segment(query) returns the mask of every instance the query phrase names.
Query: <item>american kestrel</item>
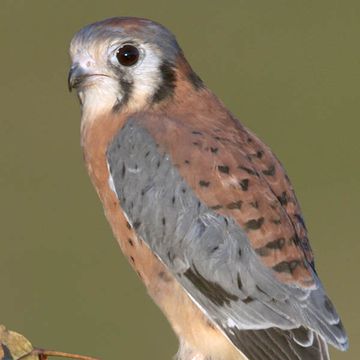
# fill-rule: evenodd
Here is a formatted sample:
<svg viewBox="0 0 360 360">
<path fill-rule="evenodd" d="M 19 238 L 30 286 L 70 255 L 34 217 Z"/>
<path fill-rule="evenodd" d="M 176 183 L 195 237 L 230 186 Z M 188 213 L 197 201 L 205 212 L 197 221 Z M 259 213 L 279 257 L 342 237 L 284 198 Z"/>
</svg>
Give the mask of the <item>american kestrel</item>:
<svg viewBox="0 0 360 360">
<path fill-rule="evenodd" d="M 270 149 L 238 121 L 192 70 L 173 34 L 161 25 L 146 19 L 124 17 L 109 19 L 86 26 L 74 36 L 70 48 L 72 64 L 68 79 L 70 88 L 76 88 L 82 109 L 81 139 L 86 165 L 92 181 L 103 204 L 106 216 L 123 252 L 146 286 L 150 295 L 167 317 L 180 341 L 178 360 L 270 360 L 329 359 L 327 342 L 344 351 L 349 344 L 343 326 L 317 275 L 304 221 L 292 186 L 282 166 Z"/>
</svg>

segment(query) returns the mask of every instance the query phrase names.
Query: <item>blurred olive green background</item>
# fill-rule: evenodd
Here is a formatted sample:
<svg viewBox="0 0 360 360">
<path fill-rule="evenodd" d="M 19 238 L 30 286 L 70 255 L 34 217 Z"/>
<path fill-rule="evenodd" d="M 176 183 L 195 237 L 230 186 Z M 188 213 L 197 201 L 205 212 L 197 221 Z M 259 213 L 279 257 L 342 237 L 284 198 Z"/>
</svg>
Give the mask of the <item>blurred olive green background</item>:
<svg viewBox="0 0 360 360">
<path fill-rule="evenodd" d="M 358 1 L 160 1 L 72 1 L 0 0 L 0 281 L 1 287 L 0 322 L 30 338 L 35 345 L 97 356 L 107 359 L 146 359 L 169 360 L 176 350 L 177 342 L 166 320 L 147 295 L 142 285 L 121 254 L 103 215 L 102 207 L 84 169 L 79 143 L 80 112 L 76 96 L 68 93 L 66 80 L 69 63 L 67 49 L 73 34 L 85 24 L 108 17 L 122 15 L 149 17 L 169 27 L 176 35 L 194 69 L 238 117 L 272 147 L 285 165 L 297 191 L 309 229 L 319 273 L 345 324 L 350 337 L 350 349 L 346 354 L 332 350 L 332 359 L 356 360 L 360 358 L 359 303 L 360 290 L 359 253 L 359 207 L 360 163 L 359 159 L 360 5 Z"/>
</svg>

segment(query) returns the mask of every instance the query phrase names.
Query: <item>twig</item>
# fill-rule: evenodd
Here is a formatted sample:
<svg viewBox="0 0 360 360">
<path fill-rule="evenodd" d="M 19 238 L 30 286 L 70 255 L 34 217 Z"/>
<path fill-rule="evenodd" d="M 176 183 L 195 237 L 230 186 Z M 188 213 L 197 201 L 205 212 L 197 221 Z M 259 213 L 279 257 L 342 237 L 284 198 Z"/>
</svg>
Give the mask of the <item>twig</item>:
<svg viewBox="0 0 360 360">
<path fill-rule="evenodd" d="M 23 360 L 30 356 L 38 356 L 40 360 L 47 360 L 48 357 L 53 356 L 61 357 L 66 358 L 80 360 L 99 360 L 101 359 L 75 354 L 67 353 L 59 351 L 48 350 L 36 348 L 30 352 L 17 359 L 19 360 Z"/>
</svg>

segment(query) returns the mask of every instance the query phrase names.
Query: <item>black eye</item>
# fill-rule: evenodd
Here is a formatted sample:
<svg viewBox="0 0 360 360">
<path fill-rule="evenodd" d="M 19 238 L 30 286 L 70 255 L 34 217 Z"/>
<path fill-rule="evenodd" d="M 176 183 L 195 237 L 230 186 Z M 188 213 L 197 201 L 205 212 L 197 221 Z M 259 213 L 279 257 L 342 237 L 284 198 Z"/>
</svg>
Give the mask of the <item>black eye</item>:
<svg viewBox="0 0 360 360">
<path fill-rule="evenodd" d="M 116 55 L 117 59 L 121 65 L 126 66 L 132 66 L 136 64 L 139 58 L 139 51 L 135 46 L 127 44 L 118 49 Z"/>
</svg>

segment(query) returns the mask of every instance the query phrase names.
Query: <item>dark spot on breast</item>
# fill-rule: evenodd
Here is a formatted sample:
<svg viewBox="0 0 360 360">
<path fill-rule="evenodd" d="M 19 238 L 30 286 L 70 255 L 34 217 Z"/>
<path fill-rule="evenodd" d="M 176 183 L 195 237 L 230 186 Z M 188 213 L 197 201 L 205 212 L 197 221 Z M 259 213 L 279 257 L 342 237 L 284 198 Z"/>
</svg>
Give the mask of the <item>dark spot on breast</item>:
<svg viewBox="0 0 360 360">
<path fill-rule="evenodd" d="M 215 326 L 208 320 L 206 320 L 206 323 L 209 328 L 214 329 L 215 329 Z"/>
<path fill-rule="evenodd" d="M 247 191 L 249 186 L 249 179 L 244 179 L 240 181 L 239 180 L 239 185 L 240 185 L 242 190 L 245 191 Z"/>
<path fill-rule="evenodd" d="M 225 216 L 224 219 L 224 221 L 226 226 L 230 225 L 229 224 L 228 220 Z"/>
<path fill-rule="evenodd" d="M 188 74 L 188 79 L 194 88 L 195 90 L 199 90 L 205 87 L 201 79 L 195 72 L 191 70 Z"/>
<path fill-rule="evenodd" d="M 242 170 L 251 175 L 253 175 L 258 176 L 257 172 L 254 170 L 244 166 L 240 165 L 237 167 Z"/>
<path fill-rule="evenodd" d="M 242 253 L 242 252 L 241 248 L 239 248 L 238 253 L 238 254 L 241 259 Z"/>
<path fill-rule="evenodd" d="M 238 201 L 237 201 L 227 204 L 226 208 L 227 207 L 229 209 L 241 209 L 242 201 L 240 200 Z"/>
<path fill-rule="evenodd" d="M 260 229 L 264 222 L 264 218 L 262 217 L 261 217 L 257 219 L 252 219 L 246 222 L 245 225 L 246 230 L 256 230 Z"/>
<path fill-rule="evenodd" d="M 158 274 L 159 277 L 162 281 L 167 282 L 167 283 L 172 281 L 172 279 L 166 272 L 162 271 L 161 270 Z"/>
<path fill-rule="evenodd" d="M 211 249 L 211 253 L 212 253 L 216 252 L 219 248 L 219 246 L 216 246 Z"/>
<path fill-rule="evenodd" d="M 274 176 L 275 174 L 275 167 L 276 166 L 272 165 L 266 170 L 263 170 L 262 173 L 267 176 Z"/>
<path fill-rule="evenodd" d="M 190 161 L 188 160 L 183 161 L 187 164 L 190 164 Z"/>
<path fill-rule="evenodd" d="M 186 193 L 186 188 L 182 188 L 181 192 L 182 190 L 182 193 Z"/>
<path fill-rule="evenodd" d="M 139 220 L 136 220 L 133 225 L 135 229 L 138 229 L 140 227 L 141 223 Z"/>
<path fill-rule="evenodd" d="M 216 147 L 210 147 L 211 152 L 215 154 L 218 152 L 218 148 Z"/>
<path fill-rule="evenodd" d="M 282 206 L 286 206 L 288 202 L 288 196 L 285 190 L 280 196 L 277 196 L 277 198 Z"/>
<path fill-rule="evenodd" d="M 145 158 L 149 156 L 150 152 L 151 151 L 147 151 L 145 154 Z"/>
<path fill-rule="evenodd" d="M 200 143 L 198 142 L 193 142 L 193 145 L 198 146 L 200 146 Z"/>
<path fill-rule="evenodd" d="M 223 206 L 219 204 L 217 205 L 211 206 L 210 209 L 217 210 L 222 208 Z"/>
<path fill-rule="evenodd" d="M 165 99 L 173 96 L 176 84 L 176 75 L 174 67 L 171 63 L 165 60 L 161 65 L 160 68 L 161 81 L 152 99 L 152 102 L 157 103 Z"/>
<path fill-rule="evenodd" d="M 175 203 L 175 196 L 173 196 L 171 201 L 174 206 Z"/>
<path fill-rule="evenodd" d="M 124 178 L 126 172 L 126 168 L 124 163 L 123 162 L 122 168 L 121 177 Z"/>
<path fill-rule="evenodd" d="M 130 239 L 129 237 L 128 242 L 130 245 L 130 246 L 134 246 L 134 244 L 131 238 Z"/>
<path fill-rule="evenodd" d="M 197 269 L 194 264 L 184 273 L 184 274 L 187 279 L 208 299 L 216 305 L 219 306 L 224 306 L 224 304 L 229 305 L 231 301 L 236 301 L 239 299 L 237 295 L 232 294 L 226 290 L 219 284 L 216 282 L 211 281 L 205 278 Z"/>
<path fill-rule="evenodd" d="M 207 187 L 211 184 L 210 183 L 209 181 L 201 180 L 200 179 L 199 184 L 201 187 Z"/>
<path fill-rule="evenodd" d="M 166 224 L 166 220 L 164 216 L 162 219 L 162 223 L 164 227 Z"/>
<path fill-rule="evenodd" d="M 226 174 L 229 174 L 229 167 L 225 165 L 219 165 L 218 168 L 219 171 Z"/>
<path fill-rule="evenodd" d="M 202 135 L 202 132 L 198 131 L 192 131 L 192 134 L 197 135 Z"/>
<path fill-rule="evenodd" d="M 160 160 L 158 160 L 156 165 L 157 167 L 158 168 L 159 168 L 161 164 Z"/>
</svg>

